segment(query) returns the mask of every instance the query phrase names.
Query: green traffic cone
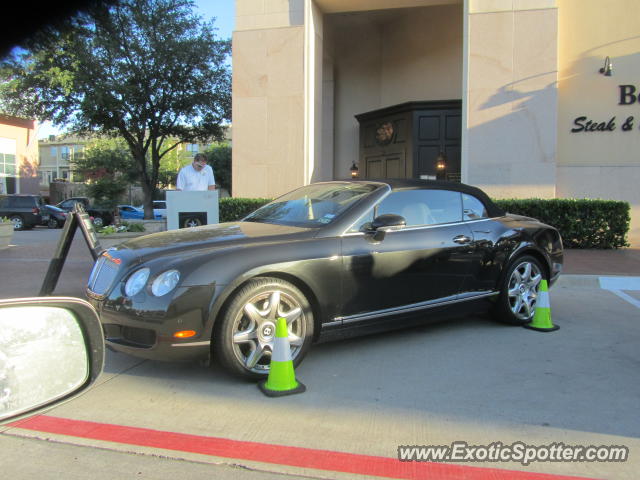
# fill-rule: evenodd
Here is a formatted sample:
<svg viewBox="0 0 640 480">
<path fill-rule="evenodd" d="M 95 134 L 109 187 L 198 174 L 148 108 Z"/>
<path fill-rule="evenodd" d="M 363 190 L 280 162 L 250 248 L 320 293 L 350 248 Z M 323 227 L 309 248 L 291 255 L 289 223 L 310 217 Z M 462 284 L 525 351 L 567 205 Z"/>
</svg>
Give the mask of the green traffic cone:
<svg viewBox="0 0 640 480">
<path fill-rule="evenodd" d="M 552 323 L 549 297 L 547 281 L 545 280 L 541 280 L 541 284 L 536 304 L 533 320 L 528 324 L 523 326 L 526 328 L 538 331 L 547 332 L 558 330 L 560 327 Z"/>
<path fill-rule="evenodd" d="M 277 319 L 276 328 L 276 334 L 271 358 L 269 375 L 266 381 L 262 381 L 257 385 L 265 395 L 272 397 L 276 397 L 300 393 L 306 391 L 306 387 L 295 379 L 294 367 L 291 355 L 286 319 L 281 317 Z"/>
</svg>

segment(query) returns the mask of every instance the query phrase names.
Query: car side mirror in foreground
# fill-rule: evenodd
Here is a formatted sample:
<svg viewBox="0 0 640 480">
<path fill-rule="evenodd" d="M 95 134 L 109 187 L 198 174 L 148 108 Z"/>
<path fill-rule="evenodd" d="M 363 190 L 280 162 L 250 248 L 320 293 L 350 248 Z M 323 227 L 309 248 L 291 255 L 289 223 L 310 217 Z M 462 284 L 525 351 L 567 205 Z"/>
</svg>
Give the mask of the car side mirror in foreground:
<svg viewBox="0 0 640 480">
<path fill-rule="evenodd" d="M 0 424 L 7 423 L 52 407 L 76 396 L 90 387 L 101 373 L 104 365 L 104 339 L 101 326 L 96 312 L 91 305 L 83 300 L 67 297 L 41 297 L 20 299 L 0 300 Z"/>
</svg>

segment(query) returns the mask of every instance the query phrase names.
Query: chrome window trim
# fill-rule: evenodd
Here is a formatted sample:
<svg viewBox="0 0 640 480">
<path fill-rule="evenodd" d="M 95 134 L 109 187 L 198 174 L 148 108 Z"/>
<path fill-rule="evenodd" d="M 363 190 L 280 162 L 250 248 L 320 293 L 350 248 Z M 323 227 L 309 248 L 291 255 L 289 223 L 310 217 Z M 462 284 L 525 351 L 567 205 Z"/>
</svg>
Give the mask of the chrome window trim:
<svg viewBox="0 0 640 480">
<path fill-rule="evenodd" d="M 407 313 L 459 303 L 472 300 L 487 298 L 498 295 L 501 292 L 495 291 L 488 291 L 475 294 L 462 294 L 449 297 L 396 307 L 342 317 L 336 317 L 334 321 L 327 323 L 332 325 L 337 322 L 341 322 L 342 325 L 360 322 L 376 318 L 380 318 L 398 314 Z"/>
<path fill-rule="evenodd" d="M 445 223 L 429 225 L 424 225 L 408 227 L 395 228 L 384 230 L 388 233 L 428 229 L 446 226 L 457 225 L 463 224 L 466 225 L 492 220 L 499 217 L 488 217 L 485 218 L 474 220 Z M 357 236 L 361 235 L 363 236 L 368 233 L 362 232 L 352 232 L 350 233 L 343 233 L 341 237 Z"/>
</svg>

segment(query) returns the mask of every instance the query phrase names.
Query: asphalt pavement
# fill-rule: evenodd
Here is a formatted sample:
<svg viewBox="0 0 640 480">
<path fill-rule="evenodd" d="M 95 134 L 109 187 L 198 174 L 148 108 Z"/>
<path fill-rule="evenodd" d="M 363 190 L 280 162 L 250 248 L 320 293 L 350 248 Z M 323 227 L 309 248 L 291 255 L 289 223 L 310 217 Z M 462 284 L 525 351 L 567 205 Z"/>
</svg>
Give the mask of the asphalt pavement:
<svg viewBox="0 0 640 480">
<path fill-rule="evenodd" d="M 640 417 L 638 413 L 640 352 L 640 285 L 640 249 L 613 251 L 567 251 L 562 279 L 551 289 L 552 317 L 561 330 L 547 334 L 498 324 L 485 317 L 473 316 L 409 329 L 314 346 L 295 374 L 309 387 L 305 394 L 269 400 L 252 384 L 227 376 L 215 366 L 147 361 L 108 351 L 105 371 L 92 390 L 26 425 L 0 427 L 0 464 L 10 478 L 80 478 L 89 470 L 99 478 L 170 478 L 174 476 L 228 478 L 269 478 L 273 474 L 326 478 L 532 478 L 539 473 L 592 478 L 635 479 L 640 468 Z M 630 459 L 623 463 L 536 462 L 531 464 L 482 462 L 456 464 L 448 470 L 436 470 L 440 465 L 394 462 L 399 445 L 449 445 L 458 440 L 474 445 L 521 442 L 533 445 L 623 445 L 630 448 Z M 0 298 L 37 295 L 61 230 L 39 229 L 16 233 L 13 246 L 0 251 Z M 72 246 L 55 295 L 81 296 L 93 261 L 80 235 Z M 36 459 L 25 466 L 24 455 Z"/>
</svg>

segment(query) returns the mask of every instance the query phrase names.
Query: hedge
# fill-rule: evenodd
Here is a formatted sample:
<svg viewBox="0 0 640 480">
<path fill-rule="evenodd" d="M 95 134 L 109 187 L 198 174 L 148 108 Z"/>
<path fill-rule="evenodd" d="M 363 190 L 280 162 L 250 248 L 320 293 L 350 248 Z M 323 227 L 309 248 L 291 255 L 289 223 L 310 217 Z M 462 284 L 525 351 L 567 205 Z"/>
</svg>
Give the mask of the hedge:
<svg viewBox="0 0 640 480">
<path fill-rule="evenodd" d="M 558 229 L 562 236 L 565 248 L 588 249 L 608 249 L 624 247 L 629 245 L 626 239 L 630 222 L 630 204 L 622 201 L 579 199 L 504 199 L 493 201 L 506 212 L 535 218 Z M 239 220 L 271 200 L 262 198 L 222 198 L 220 202 L 220 222 L 226 222 Z"/>
<path fill-rule="evenodd" d="M 219 202 L 219 214 L 220 222 L 228 222 L 240 220 L 258 208 L 270 202 L 272 199 L 256 198 L 222 198 Z"/>
<path fill-rule="evenodd" d="M 564 248 L 587 249 L 609 249 L 629 246 L 626 237 L 629 229 L 630 219 L 630 207 L 629 202 L 605 200 L 579 199 L 507 199 L 493 201 L 506 212 L 535 218 L 558 229 L 562 237 Z"/>
</svg>

